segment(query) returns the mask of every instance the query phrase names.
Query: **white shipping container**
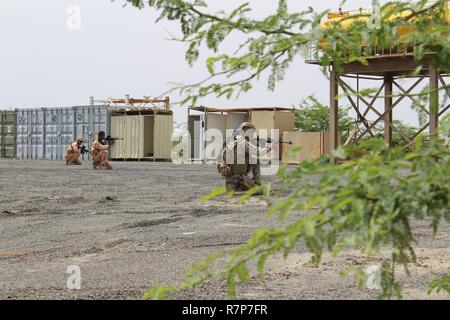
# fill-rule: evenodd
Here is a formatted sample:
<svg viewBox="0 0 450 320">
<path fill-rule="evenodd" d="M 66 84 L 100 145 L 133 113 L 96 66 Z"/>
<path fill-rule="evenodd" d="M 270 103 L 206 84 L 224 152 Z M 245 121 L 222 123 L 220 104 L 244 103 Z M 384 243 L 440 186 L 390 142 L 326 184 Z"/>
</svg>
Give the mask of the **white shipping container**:
<svg viewBox="0 0 450 320">
<path fill-rule="evenodd" d="M 189 139 L 188 151 L 189 159 L 194 161 L 203 160 L 204 152 L 203 153 L 204 148 L 204 144 L 205 138 L 204 139 L 205 130 L 204 126 L 205 126 L 205 114 L 200 114 L 198 115 L 189 115 L 188 124 L 188 128 L 190 140 Z"/>
<path fill-rule="evenodd" d="M 188 120 L 188 125 L 190 137 L 189 154 L 189 160 L 200 161 L 198 160 L 211 161 L 220 160 L 224 146 L 228 140 L 232 138 L 232 136 L 230 129 L 234 133 L 241 123 L 248 121 L 248 113 L 232 110 L 225 112 L 218 113 L 211 112 L 196 114 L 190 114 Z M 216 138 L 219 133 L 222 137 L 222 141 L 216 141 Z"/>
</svg>

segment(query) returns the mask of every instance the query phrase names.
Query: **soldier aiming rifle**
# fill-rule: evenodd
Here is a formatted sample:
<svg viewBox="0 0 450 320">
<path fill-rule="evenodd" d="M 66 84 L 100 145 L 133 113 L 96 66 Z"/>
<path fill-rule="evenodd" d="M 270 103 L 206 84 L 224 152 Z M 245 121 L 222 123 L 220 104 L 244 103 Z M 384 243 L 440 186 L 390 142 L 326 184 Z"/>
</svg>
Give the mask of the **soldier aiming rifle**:
<svg viewBox="0 0 450 320">
<path fill-rule="evenodd" d="M 234 139 L 227 144 L 223 152 L 223 156 L 222 163 L 219 164 L 217 168 L 220 174 L 226 179 L 226 183 L 225 183 L 227 191 L 247 191 L 256 186 L 262 183 L 261 179 L 260 160 L 262 154 L 270 152 L 272 146 L 268 145 L 263 148 L 250 142 L 250 138 L 254 137 L 256 132 L 254 125 L 248 122 L 243 122 L 237 130 L 237 134 Z M 249 175 L 251 171 L 252 176 Z"/>
<path fill-rule="evenodd" d="M 112 165 L 107 161 L 108 156 L 108 151 L 113 144 L 114 144 L 116 140 L 121 140 L 121 138 L 113 138 L 110 136 L 106 136 L 106 133 L 103 131 L 99 131 L 96 139 L 92 145 L 91 150 L 93 165 L 93 169 L 101 168 L 105 169 L 110 170 L 112 169 Z"/>
</svg>

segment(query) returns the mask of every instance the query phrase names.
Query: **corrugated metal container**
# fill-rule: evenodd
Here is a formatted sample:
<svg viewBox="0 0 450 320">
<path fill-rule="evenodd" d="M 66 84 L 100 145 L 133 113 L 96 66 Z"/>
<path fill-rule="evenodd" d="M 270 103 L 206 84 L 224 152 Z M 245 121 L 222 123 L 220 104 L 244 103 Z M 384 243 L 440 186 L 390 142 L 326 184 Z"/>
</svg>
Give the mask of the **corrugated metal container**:
<svg viewBox="0 0 450 320">
<path fill-rule="evenodd" d="M 111 118 L 111 136 L 116 137 L 123 138 L 123 140 L 119 140 L 112 146 L 110 154 L 110 159 L 141 159 L 164 160 L 170 160 L 172 157 L 172 147 L 173 117 L 171 112 L 163 114 L 154 113 L 150 110 L 143 114 L 140 112 L 132 112 L 129 114 L 125 112 L 121 114 L 117 113 L 113 114 Z"/>
<path fill-rule="evenodd" d="M 172 144 L 173 122 L 173 115 L 163 115 L 157 114 L 154 118 L 154 143 L 153 141 L 154 149 L 154 155 L 155 159 L 164 159 L 168 160 L 172 158 Z"/>
<path fill-rule="evenodd" d="M 77 106 L 73 108 L 74 112 L 75 126 L 73 138 L 74 141 L 78 137 L 83 137 L 85 140 L 85 145 L 90 147 L 92 143 L 96 138 L 96 133 L 99 131 L 110 132 L 111 117 L 111 113 L 110 109 L 106 106 Z M 83 158 L 84 159 L 88 157 L 88 155 L 84 155 Z"/>
<path fill-rule="evenodd" d="M 123 138 L 123 140 L 119 140 L 112 146 L 110 154 L 111 159 L 137 159 L 145 157 L 144 136 L 144 117 L 140 116 L 113 116 L 111 119 L 111 134 L 115 137 Z"/>
<path fill-rule="evenodd" d="M 45 141 L 44 133 L 45 131 L 45 117 L 43 109 L 16 109 L 16 157 L 24 159 L 44 159 Z"/>
<path fill-rule="evenodd" d="M 74 141 L 74 112 L 72 108 L 53 108 L 44 110 L 45 120 L 45 153 L 44 155 L 45 159 L 58 160 L 62 160 L 63 158 L 65 148 Z"/>
<path fill-rule="evenodd" d="M 110 111 L 104 106 L 76 106 L 78 107 L 56 108 L 26 109 L 16 109 L 16 130 L 17 134 L 16 143 L 16 154 L 17 158 L 28 159 L 39 159 L 62 160 L 65 148 L 79 136 L 84 137 L 86 146 L 90 145 L 95 139 L 95 133 L 101 130 L 109 133 L 110 117 Z M 83 159 L 89 157 L 84 154 Z"/>
<path fill-rule="evenodd" d="M 15 111 L 0 111 L 0 158 L 14 158 L 15 154 Z"/>
</svg>

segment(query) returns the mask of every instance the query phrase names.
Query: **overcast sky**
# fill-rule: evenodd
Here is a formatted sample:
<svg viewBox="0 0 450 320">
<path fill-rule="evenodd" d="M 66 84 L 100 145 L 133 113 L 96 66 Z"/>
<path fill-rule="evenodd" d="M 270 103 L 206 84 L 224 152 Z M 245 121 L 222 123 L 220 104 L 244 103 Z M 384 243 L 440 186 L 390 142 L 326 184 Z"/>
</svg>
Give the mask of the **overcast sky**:
<svg viewBox="0 0 450 320">
<path fill-rule="evenodd" d="M 188 83 L 198 80 L 206 74 L 202 60 L 192 68 L 188 67 L 184 59 L 185 48 L 183 44 L 165 39 L 169 37 L 168 31 L 175 34 L 179 30 L 177 25 L 165 21 L 155 24 L 156 13 L 151 9 L 139 10 L 130 6 L 122 8 L 123 0 L 96 0 L 0 0 L 0 108 L 29 107 L 57 107 L 88 104 L 90 95 L 100 99 L 111 97 L 123 97 L 126 93 L 138 98 L 146 95 L 155 96 L 167 90 L 171 81 Z M 218 99 L 212 96 L 202 99 L 199 104 L 213 106 L 290 106 L 298 104 L 301 98 L 313 93 L 324 103 L 328 103 L 328 84 L 319 67 L 305 64 L 299 56 L 288 72 L 285 80 L 277 85 L 276 92 L 267 91 L 266 81 L 261 81 L 252 91 L 235 100 Z M 341 1 L 305 0 L 291 0 L 288 7 L 291 11 L 305 9 L 311 5 L 318 10 L 337 9 Z M 273 12 L 278 0 L 250 0 L 255 16 L 262 17 Z M 71 30 L 67 27 L 68 9 L 73 4 L 81 9 L 81 30 Z M 244 1 L 234 0 L 208 0 L 212 11 L 232 9 Z M 371 0 L 348 0 L 345 9 L 370 8 Z M 398 111 L 397 117 L 411 123 L 416 123 L 416 116 L 408 109 Z M 185 121 L 185 110 L 175 106 L 175 121 Z M 178 100 L 177 95 L 172 95 L 172 100 Z"/>
</svg>

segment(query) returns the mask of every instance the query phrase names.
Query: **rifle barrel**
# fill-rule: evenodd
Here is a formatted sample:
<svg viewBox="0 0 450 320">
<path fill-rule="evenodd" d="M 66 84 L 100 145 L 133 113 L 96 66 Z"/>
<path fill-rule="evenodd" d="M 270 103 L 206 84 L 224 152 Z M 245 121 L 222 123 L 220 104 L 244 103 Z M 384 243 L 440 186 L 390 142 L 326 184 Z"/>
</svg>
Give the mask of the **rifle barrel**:
<svg viewBox="0 0 450 320">
<path fill-rule="evenodd" d="M 291 141 L 283 141 L 277 140 L 273 141 L 269 139 L 265 139 L 261 141 L 266 141 L 268 143 L 274 143 L 287 144 L 291 145 L 294 143 Z"/>
</svg>

